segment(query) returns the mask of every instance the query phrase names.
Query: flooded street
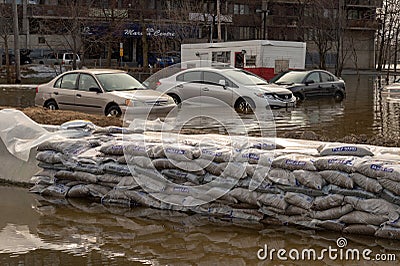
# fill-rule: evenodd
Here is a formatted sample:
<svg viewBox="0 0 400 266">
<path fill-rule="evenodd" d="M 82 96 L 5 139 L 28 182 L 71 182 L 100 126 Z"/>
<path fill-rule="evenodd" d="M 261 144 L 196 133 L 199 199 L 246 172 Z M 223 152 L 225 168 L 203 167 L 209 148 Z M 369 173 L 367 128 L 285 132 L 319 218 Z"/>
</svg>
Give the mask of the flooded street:
<svg viewBox="0 0 400 266">
<path fill-rule="evenodd" d="M 291 250 L 314 249 L 318 252 L 325 248 L 338 248 L 336 241 L 342 234 L 298 229 L 293 227 L 266 225 L 233 219 L 223 220 L 206 216 L 144 208 L 123 208 L 111 207 L 85 201 L 56 199 L 46 200 L 21 188 L 0 187 L 2 198 L 0 205 L 2 212 L 0 219 L 0 265 L 7 265 L 259 265 L 270 263 L 267 259 L 263 261 L 258 259 L 257 252 L 266 245 L 268 249 L 282 249 Z M 400 242 L 355 235 L 344 235 L 348 244 L 344 249 L 357 249 L 361 252 L 365 249 L 373 250 L 371 254 L 393 254 L 398 258 L 400 254 Z M 334 265 L 370 265 L 374 263 L 363 259 L 351 261 L 341 260 L 339 256 L 335 259 L 331 259 L 326 255 L 319 262 L 313 260 L 312 264 L 321 265 L 325 264 Z M 289 260 L 287 264 L 309 265 L 309 260 L 294 261 Z M 278 260 L 275 253 L 273 264 L 286 263 Z M 393 265 L 393 261 L 385 263 L 385 265 Z M 375 265 L 384 264 L 375 261 Z"/>
<path fill-rule="evenodd" d="M 101 203 L 72 199 L 57 199 L 45 198 L 29 192 L 27 188 L 0 186 L 0 265 L 213 265 L 321 265 L 394 265 L 400 258 L 400 241 L 383 239 L 358 235 L 348 235 L 334 232 L 313 230 L 234 219 L 220 218 L 198 214 L 194 214 L 140 207 L 132 208 L 102 205 Z M 353 134 L 364 134 L 370 136 L 380 135 L 385 138 L 400 138 L 400 99 L 379 90 L 374 76 L 362 75 L 358 81 L 357 75 L 343 77 L 346 82 L 347 97 L 342 103 L 329 99 L 307 100 L 294 109 L 282 109 L 272 110 L 277 137 L 289 132 L 309 130 L 326 137 L 338 138 Z M 229 125 L 237 133 L 241 133 L 241 128 L 235 126 L 234 120 L 229 121 L 229 116 L 223 117 L 213 125 L 206 120 L 195 120 L 187 126 L 198 129 L 217 128 L 219 124 Z M 301 254 L 304 249 L 315 250 L 316 257 L 308 259 L 291 259 L 287 256 Z M 253 115 L 241 115 L 242 122 L 251 130 L 258 127 Z M 346 258 L 345 254 L 348 249 L 359 252 L 360 258 Z M 279 259 L 277 253 L 280 248 L 285 251 L 287 260 Z M 348 242 L 343 245 L 338 242 L 339 237 Z M 322 252 L 324 249 L 335 250 L 330 254 Z M 364 250 L 370 250 L 366 257 L 362 257 Z"/>
</svg>

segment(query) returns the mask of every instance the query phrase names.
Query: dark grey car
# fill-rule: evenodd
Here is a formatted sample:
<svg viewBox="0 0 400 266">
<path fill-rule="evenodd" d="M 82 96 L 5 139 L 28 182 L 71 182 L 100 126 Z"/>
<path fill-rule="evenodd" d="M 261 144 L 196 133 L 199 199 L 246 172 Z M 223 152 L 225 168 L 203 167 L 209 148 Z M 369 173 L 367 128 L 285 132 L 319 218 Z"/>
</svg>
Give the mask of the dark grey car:
<svg viewBox="0 0 400 266">
<path fill-rule="evenodd" d="M 288 71 L 281 74 L 273 78 L 270 82 L 291 90 L 294 95 L 299 100 L 303 100 L 307 98 L 316 97 L 321 97 L 328 96 L 336 98 L 334 99 L 340 101 L 344 99 L 346 95 L 345 87 L 345 83 L 342 79 L 337 77 L 331 73 L 327 71 L 323 70 L 310 70 L 308 71 Z"/>
</svg>

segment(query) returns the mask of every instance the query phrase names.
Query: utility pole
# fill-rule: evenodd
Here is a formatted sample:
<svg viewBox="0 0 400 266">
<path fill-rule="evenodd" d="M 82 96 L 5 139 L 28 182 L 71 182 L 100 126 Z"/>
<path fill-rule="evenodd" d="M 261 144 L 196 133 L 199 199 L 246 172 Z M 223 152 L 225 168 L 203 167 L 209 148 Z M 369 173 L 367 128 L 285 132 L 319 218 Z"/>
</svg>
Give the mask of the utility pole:
<svg viewBox="0 0 400 266">
<path fill-rule="evenodd" d="M 221 15 L 220 4 L 220 0 L 217 0 L 217 30 L 218 38 L 218 42 L 221 42 L 222 41 L 221 32 Z"/>
<path fill-rule="evenodd" d="M 20 54 L 19 37 L 18 18 L 18 13 L 17 4 L 16 0 L 13 0 L 13 6 L 12 4 L 14 16 L 14 24 L 13 22 L 14 30 L 13 29 L 14 37 L 14 46 L 15 66 L 15 70 L 16 76 L 15 83 L 19 84 L 20 82 L 21 84 L 20 62 Z"/>
</svg>

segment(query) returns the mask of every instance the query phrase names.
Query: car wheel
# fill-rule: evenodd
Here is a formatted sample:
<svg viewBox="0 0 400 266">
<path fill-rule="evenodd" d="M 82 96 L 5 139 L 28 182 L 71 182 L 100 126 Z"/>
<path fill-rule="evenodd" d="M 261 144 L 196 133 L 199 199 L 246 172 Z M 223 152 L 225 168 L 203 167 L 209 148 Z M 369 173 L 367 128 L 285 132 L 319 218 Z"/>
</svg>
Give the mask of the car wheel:
<svg viewBox="0 0 400 266">
<path fill-rule="evenodd" d="M 334 94 L 334 98 L 336 102 L 337 101 L 339 102 L 343 100 L 344 98 L 343 92 L 342 94 L 340 91 L 338 91 Z"/>
<path fill-rule="evenodd" d="M 181 101 L 180 97 L 175 94 L 168 94 L 169 96 L 173 98 L 174 101 L 177 105 L 181 103 Z"/>
<path fill-rule="evenodd" d="M 249 113 L 253 112 L 255 105 L 251 100 L 248 100 L 242 98 L 238 99 L 235 105 L 236 112 L 237 111 L 241 113 Z"/>
<path fill-rule="evenodd" d="M 112 105 L 108 107 L 105 113 L 107 115 L 105 116 L 110 116 L 117 117 L 121 116 L 122 113 L 120 108 L 116 105 Z"/>
<path fill-rule="evenodd" d="M 50 110 L 57 110 L 59 109 L 57 103 L 54 101 L 53 100 L 46 102 L 44 105 L 44 107 Z"/>
</svg>

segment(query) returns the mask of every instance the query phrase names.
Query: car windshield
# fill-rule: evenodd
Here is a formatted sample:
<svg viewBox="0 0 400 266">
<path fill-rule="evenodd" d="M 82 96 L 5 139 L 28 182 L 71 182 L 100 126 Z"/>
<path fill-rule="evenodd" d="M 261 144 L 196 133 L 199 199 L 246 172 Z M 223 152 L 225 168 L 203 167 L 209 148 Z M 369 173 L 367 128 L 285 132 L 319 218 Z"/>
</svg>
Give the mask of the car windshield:
<svg viewBox="0 0 400 266">
<path fill-rule="evenodd" d="M 273 82 L 280 85 L 288 85 L 298 83 L 302 83 L 306 74 L 306 72 L 291 71 L 292 72 L 288 72 L 280 77 Z"/>
<path fill-rule="evenodd" d="M 268 83 L 267 81 L 251 73 L 241 70 L 226 70 L 228 71 L 224 71 L 225 75 L 227 76 L 238 83 L 242 84 L 243 85 L 267 85 Z"/>
<path fill-rule="evenodd" d="M 117 91 L 138 90 L 143 90 L 148 89 L 140 83 L 140 82 L 130 75 L 126 73 L 106 73 L 104 74 L 97 74 L 96 76 L 105 91 L 109 92 L 112 91 Z"/>
</svg>

